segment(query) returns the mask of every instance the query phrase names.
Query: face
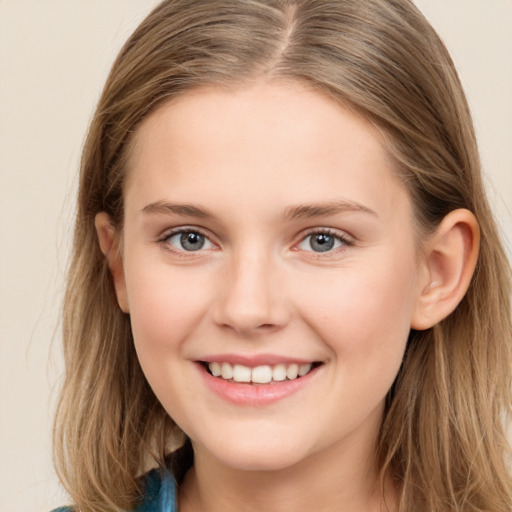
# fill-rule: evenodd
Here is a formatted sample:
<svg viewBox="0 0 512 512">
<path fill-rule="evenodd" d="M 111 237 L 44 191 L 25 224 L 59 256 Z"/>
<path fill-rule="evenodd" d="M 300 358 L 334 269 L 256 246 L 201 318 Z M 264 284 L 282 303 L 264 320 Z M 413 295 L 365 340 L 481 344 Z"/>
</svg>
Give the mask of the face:
<svg viewBox="0 0 512 512">
<path fill-rule="evenodd" d="M 382 418 L 383 402 L 401 364 L 418 294 L 418 263 L 409 196 L 394 174 L 375 128 L 333 100 L 295 83 L 269 83 L 228 91 L 212 87 L 193 91 L 163 106 L 144 121 L 137 132 L 131 154 L 125 198 L 125 219 L 122 236 L 122 276 L 116 282 L 120 305 L 130 314 L 137 353 L 148 381 L 166 410 L 193 440 L 196 450 L 232 468 L 272 470 L 286 468 L 323 453 L 347 454 L 356 447 L 372 447 Z"/>
</svg>

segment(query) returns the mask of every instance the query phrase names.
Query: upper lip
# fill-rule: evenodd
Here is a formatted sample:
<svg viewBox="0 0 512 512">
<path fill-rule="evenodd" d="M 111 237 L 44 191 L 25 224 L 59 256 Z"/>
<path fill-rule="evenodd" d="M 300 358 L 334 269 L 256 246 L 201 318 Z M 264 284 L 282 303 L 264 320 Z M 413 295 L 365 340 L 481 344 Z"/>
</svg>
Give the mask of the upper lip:
<svg viewBox="0 0 512 512">
<path fill-rule="evenodd" d="M 274 354 L 240 355 L 242 354 L 218 354 L 200 358 L 198 361 L 206 363 L 210 363 L 214 362 L 221 363 L 237 364 L 249 367 L 255 367 L 265 365 L 290 364 L 305 364 L 319 362 L 318 360 L 293 357 Z"/>
</svg>

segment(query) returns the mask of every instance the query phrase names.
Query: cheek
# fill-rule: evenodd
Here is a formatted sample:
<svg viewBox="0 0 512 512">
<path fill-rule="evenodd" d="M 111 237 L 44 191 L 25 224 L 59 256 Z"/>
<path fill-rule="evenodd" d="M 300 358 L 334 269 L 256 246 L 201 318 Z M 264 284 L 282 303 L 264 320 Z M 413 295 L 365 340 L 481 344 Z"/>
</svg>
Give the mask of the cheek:
<svg viewBox="0 0 512 512">
<path fill-rule="evenodd" d="M 415 300 L 414 286 L 415 276 L 415 266 L 412 259 L 393 260 L 392 258 L 376 258 L 371 265 L 340 269 L 320 281 L 316 280 L 307 287 L 308 293 L 303 296 L 302 310 L 307 312 L 308 323 L 312 324 L 339 359 L 376 367 L 385 362 L 399 366 L 408 337 Z"/>
<path fill-rule="evenodd" d="M 182 342 L 187 336 L 201 321 L 208 303 L 208 293 L 205 279 L 201 274 L 175 271 L 170 266 L 160 265 L 145 266 L 140 264 L 132 265 L 127 264 L 127 289 L 133 335 L 138 350 L 148 350 L 155 351 L 179 348 Z"/>
<path fill-rule="evenodd" d="M 142 369 L 151 387 L 166 410 L 176 419 L 188 418 L 186 405 L 194 402 L 194 391 L 190 386 L 191 379 L 187 371 L 188 366 L 182 364 L 190 355 L 190 346 L 186 342 L 205 316 L 208 300 L 208 293 L 205 289 L 204 279 L 194 279 L 185 272 L 174 272 L 168 266 L 162 265 L 145 267 L 140 259 L 137 264 L 127 268 L 127 288 L 130 307 L 130 317 L 135 348 Z M 187 421 L 180 421 L 180 426 L 186 430 L 189 426 Z"/>
</svg>

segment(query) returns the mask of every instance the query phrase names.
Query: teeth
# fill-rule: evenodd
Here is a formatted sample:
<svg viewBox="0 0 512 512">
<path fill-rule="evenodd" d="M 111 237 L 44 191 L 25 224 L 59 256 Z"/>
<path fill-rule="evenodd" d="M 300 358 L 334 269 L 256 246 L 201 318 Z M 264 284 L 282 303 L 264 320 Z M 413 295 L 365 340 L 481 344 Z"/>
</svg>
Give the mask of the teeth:
<svg viewBox="0 0 512 512">
<path fill-rule="evenodd" d="M 232 378 L 233 376 L 233 367 L 228 363 L 222 363 L 221 368 L 221 374 L 222 378 L 228 380 Z"/>
<path fill-rule="evenodd" d="M 251 380 L 255 383 L 260 383 L 262 384 L 269 383 L 272 379 L 273 374 L 271 366 L 259 366 L 252 369 L 252 376 Z"/>
<path fill-rule="evenodd" d="M 273 369 L 272 373 L 272 377 L 274 381 L 284 381 L 286 378 L 286 368 L 284 364 L 277 364 Z"/>
<path fill-rule="evenodd" d="M 237 382 L 251 382 L 251 369 L 248 367 L 240 365 L 235 365 L 233 369 L 233 379 Z"/>
<path fill-rule="evenodd" d="M 214 362 L 209 365 L 209 368 L 213 376 L 217 377 L 221 375 L 222 373 L 221 365 L 219 363 L 215 362 Z"/>
<path fill-rule="evenodd" d="M 292 380 L 298 377 L 298 370 L 299 368 L 297 364 L 293 364 L 289 366 L 286 372 L 286 375 L 288 379 Z"/>
<path fill-rule="evenodd" d="M 312 367 L 311 363 L 304 364 L 300 365 L 296 364 L 278 364 L 274 366 L 265 365 L 259 366 L 253 368 L 238 364 L 232 365 L 228 363 L 213 362 L 208 364 L 208 368 L 214 377 L 220 377 L 226 380 L 232 380 L 236 382 L 266 384 L 272 381 L 279 382 L 285 381 L 286 379 L 291 380 L 304 376 L 311 371 Z"/>
<path fill-rule="evenodd" d="M 307 364 L 300 365 L 300 366 L 298 370 L 298 375 L 301 377 L 307 374 L 311 369 L 312 365 L 309 363 Z"/>
</svg>

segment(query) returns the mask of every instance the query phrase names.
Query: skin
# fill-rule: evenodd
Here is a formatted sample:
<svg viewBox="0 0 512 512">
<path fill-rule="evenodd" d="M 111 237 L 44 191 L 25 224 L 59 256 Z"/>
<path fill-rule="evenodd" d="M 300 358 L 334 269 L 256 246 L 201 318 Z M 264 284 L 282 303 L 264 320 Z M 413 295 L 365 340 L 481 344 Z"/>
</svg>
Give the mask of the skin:
<svg viewBox="0 0 512 512">
<path fill-rule="evenodd" d="M 147 379 L 166 410 L 194 442 L 195 462 L 180 491 L 180 511 L 311 511 L 343 510 L 347 512 L 382 510 L 374 462 L 376 437 L 382 419 L 383 401 L 399 370 L 410 328 L 428 328 L 454 308 L 467 287 L 476 257 L 479 228 L 469 212 L 458 210 L 418 249 L 411 202 L 406 189 L 395 176 L 378 131 L 362 118 L 328 98 L 297 83 L 261 83 L 233 90 L 210 87 L 192 91 L 158 109 L 140 125 L 133 143 L 125 192 L 125 218 L 122 235 L 117 238 L 106 213 L 95 218 L 101 247 L 109 260 L 121 309 L 130 314 L 137 353 Z M 234 404 L 214 394 L 206 385 L 197 362 L 221 353 L 251 357 L 262 353 L 323 363 L 300 390 L 274 403 L 263 405 Z M 186 251 L 173 231 L 185 228 L 205 235 L 205 244 L 201 250 Z M 310 240 L 327 229 L 337 241 L 331 250 L 317 253 Z M 309 215 L 290 217 L 289 212 L 300 205 L 335 205 L 342 208 L 320 211 L 309 208 Z M 167 207 L 162 204 L 188 204 L 206 211 L 208 216 Z M 394 489 L 386 489 L 388 502 L 394 508 Z"/>
</svg>

